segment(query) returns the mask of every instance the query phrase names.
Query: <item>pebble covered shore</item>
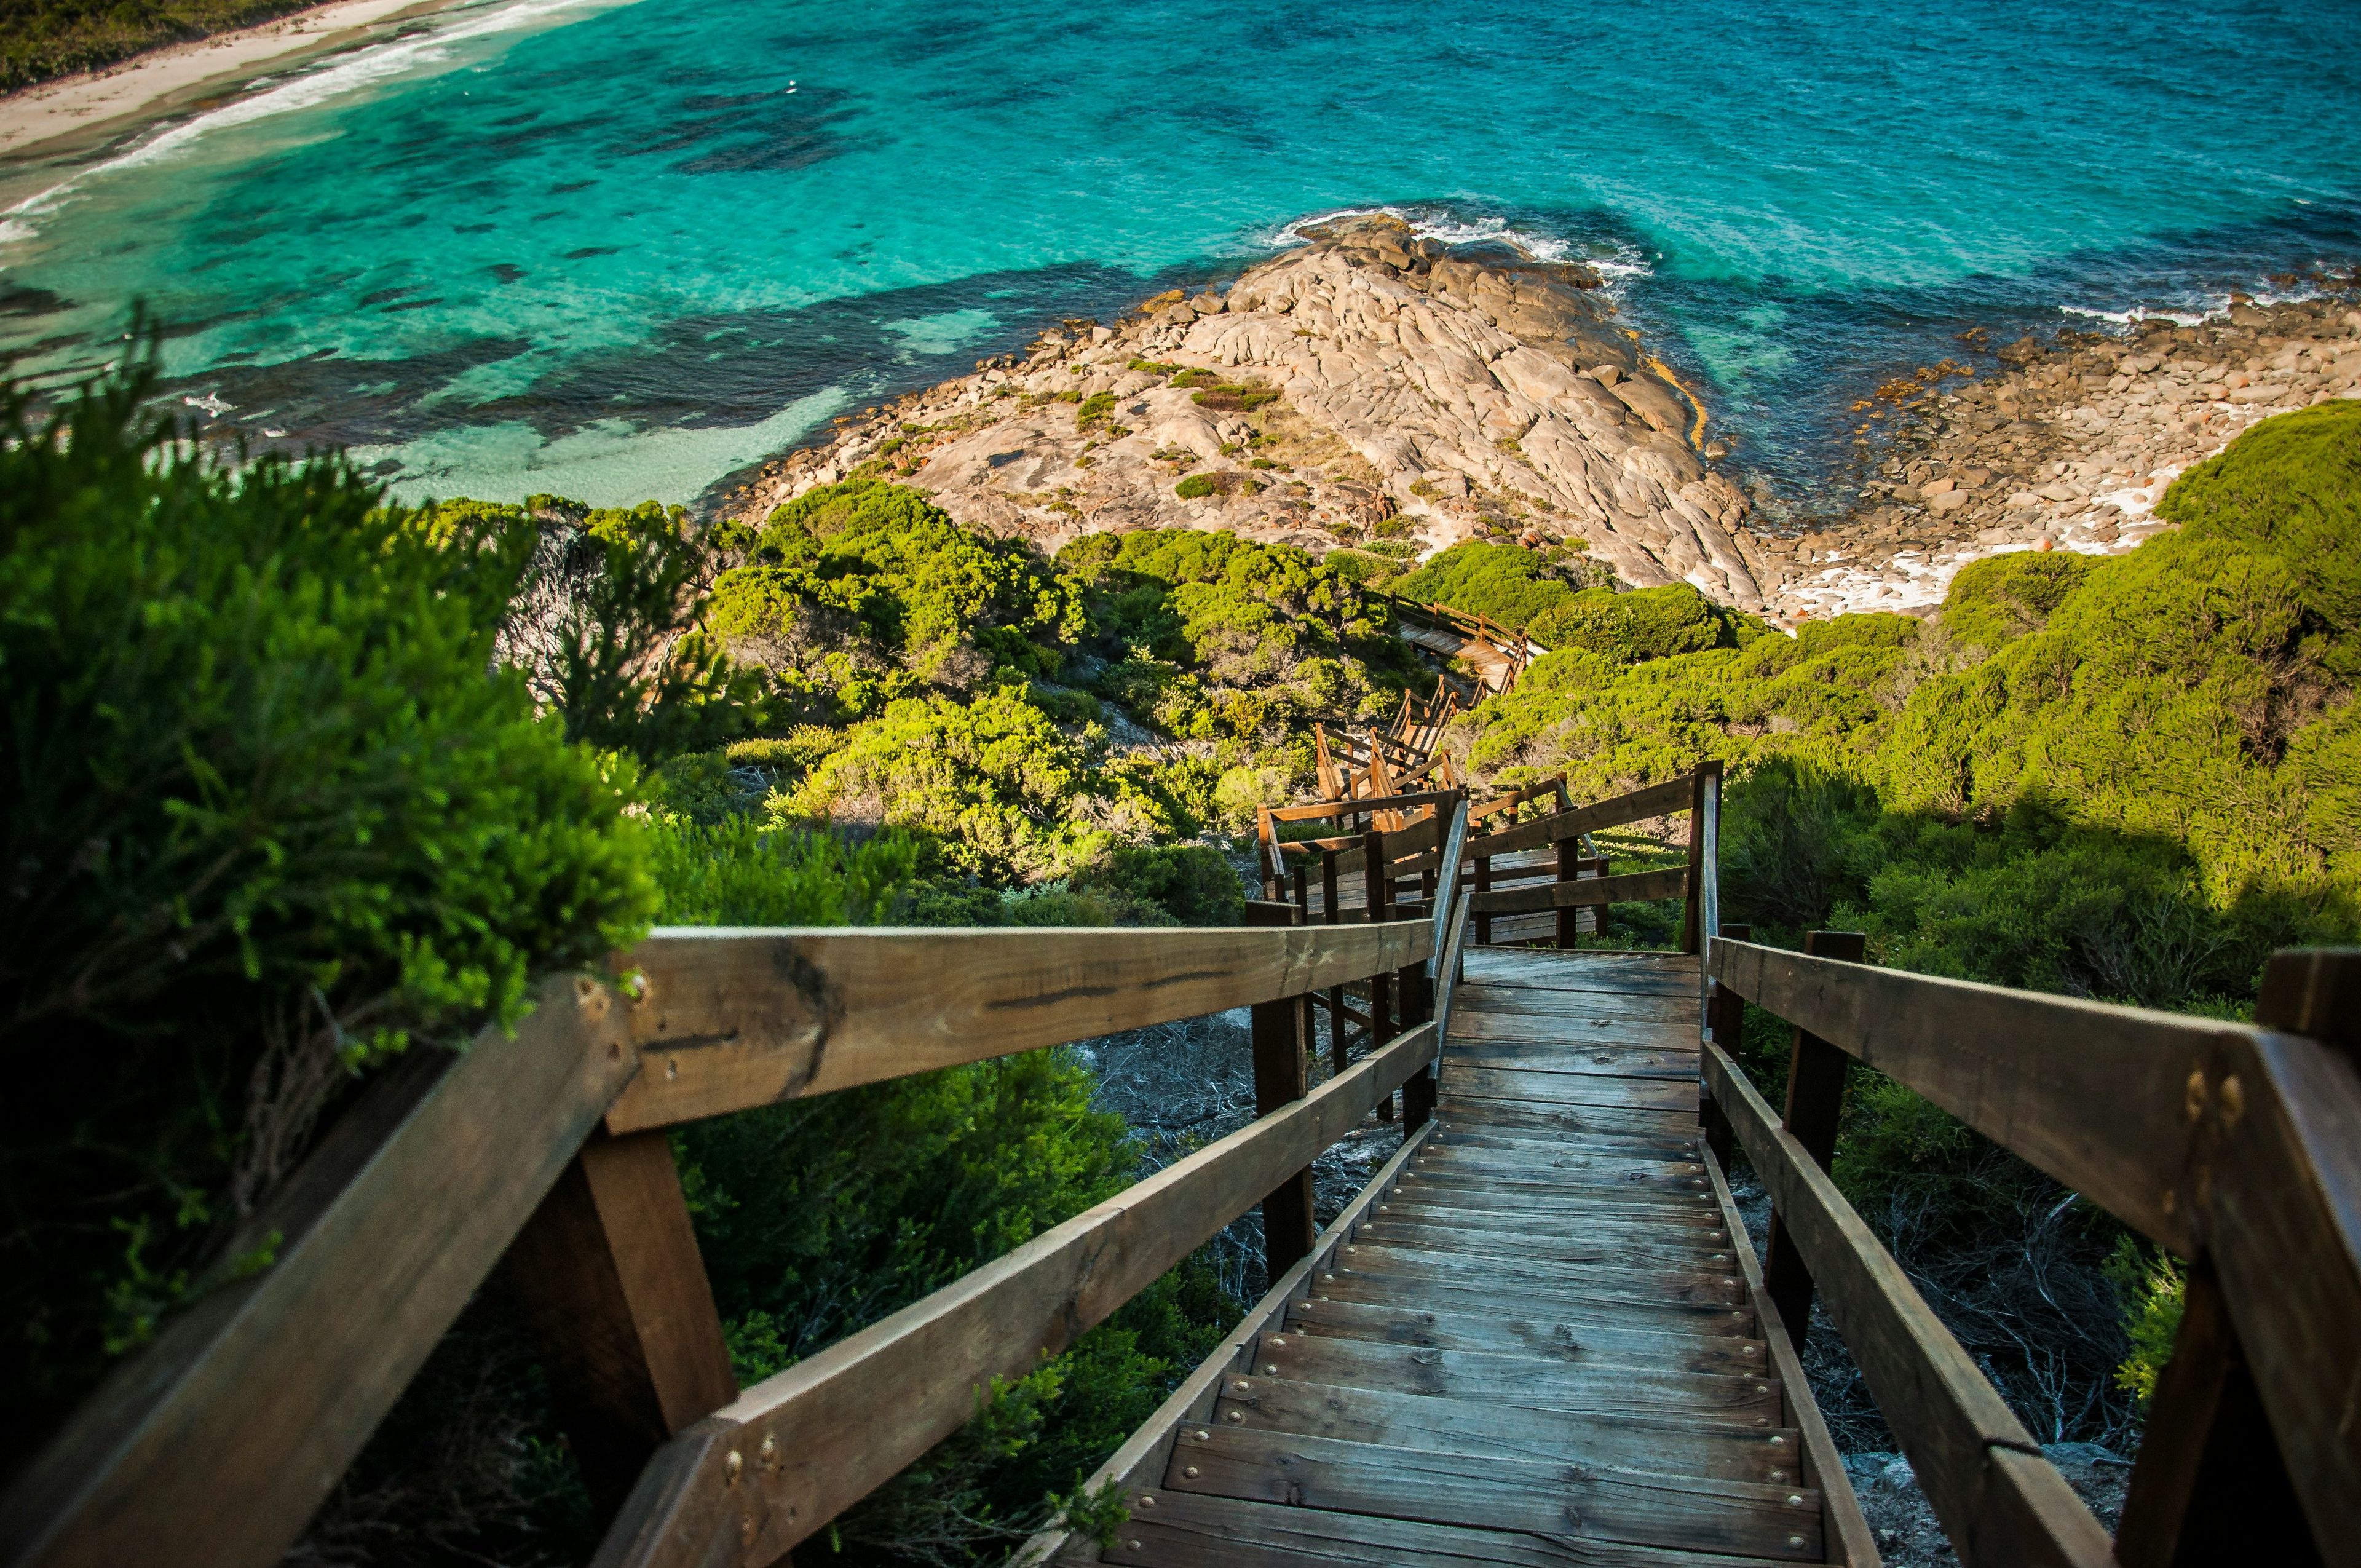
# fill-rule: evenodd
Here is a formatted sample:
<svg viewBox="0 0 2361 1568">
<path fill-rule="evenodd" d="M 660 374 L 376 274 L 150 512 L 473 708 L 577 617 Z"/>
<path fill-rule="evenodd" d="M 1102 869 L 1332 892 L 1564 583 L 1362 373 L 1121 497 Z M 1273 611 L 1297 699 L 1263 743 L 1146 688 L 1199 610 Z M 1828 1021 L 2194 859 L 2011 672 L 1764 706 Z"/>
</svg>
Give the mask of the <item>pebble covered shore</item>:
<svg viewBox="0 0 2361 1568">
<path fill-rule="evenodd" d="M 1160 295 L 1114 323 L 1075 321 L 964 375 L 840 421 L 825 442 L 771 460 L 726 507 L 752 519 L 807 489 L 865 471 L 919 488 L 966 525 L 1055 547 L 1079 533 L 1147 527 L 1220 528 L 1320 553 L 1345 544 L 1411 559 L 1476 538 L 1579 554 L 1632 587 L 1680 581 L 1785 626 L 1854 610 L 1927 610 L 1967 562 L 2015 549 L 2121 553 L 2156 532 L 2152 506 L 2172 478 L 2269 414 L 2361 392 L 2361 291 L 2354 279 L 2314 279 L 2315 297 L 2263 307 L 2246 302 L 2193 325 L 2159 318 L 1993 346 L 1971 330 L 1956 356 L 1890 380 L 1859 403 L 1854 470 L 1801 505 L 1752 486 L 1712 430 L 1711 410 L 1654 357 L 1587 269 L 1540 262 L 1501 246 L 1448 248 L 1379 214 L 1305 229 L 1312 243 L 1247 271 L 1227 290 Z"/>
</svg>

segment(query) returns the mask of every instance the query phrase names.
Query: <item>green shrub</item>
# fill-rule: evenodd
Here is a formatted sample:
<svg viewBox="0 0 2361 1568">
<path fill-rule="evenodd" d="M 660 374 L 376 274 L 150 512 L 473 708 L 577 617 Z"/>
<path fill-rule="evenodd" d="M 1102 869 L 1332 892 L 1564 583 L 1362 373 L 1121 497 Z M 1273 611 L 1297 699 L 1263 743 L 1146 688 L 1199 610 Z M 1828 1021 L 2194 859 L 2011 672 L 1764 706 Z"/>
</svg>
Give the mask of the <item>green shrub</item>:
<svg viewBox="0 0 2361 1568">
<path fill-rule="evenodd" d="M 1075 425 L 1077 432 L 1086 431 L 1093 425 L 1105 422 L 1112 415 L 1116 400 L 1112 392 L 1098 392 L 1082 400 L 1076 413 Z"/>
<path fill-rule="evenodd" d="M 1218 373 L 1202 368 L 1187 368 L 1173 376 L 1170 385 L 1176 388 L 1213 387 L 1220 383 Z"/>
<path fill-rule="evenodd" d="M 14 1464 L 115 1359 L 148 1340 L 162 1317 L 230 1272 L 268 1264 L 269 1247 L 226 1261 L 221 1254 L 238 1223 L 292 1166 L 345 1088 L 407 1048 L 465 1043 L 481 1023 L 515 1020 L 536 971 L 597 961 L 633 939 L 653 910 L 643 829 L 622 816 L 636 789 L 633 764 L 566 740 L 565 720 L 538 718 L 522 674 L 494 666 L 495 636 L 538 541 L 494 518 L 423 519 L 395 508 L 340 459 L 218 465 L 140 409 L 153 380 L 144 367 L 115 377 L 40 427 L 14 390 L 0 404 L 0 656 L 7 710 L 1 828 L 12 876 L 0 941 L 6 1050 L 20 1077 L 0 1110 L 0 1310 L 20 1329 L 0 1367 L 10 1420 L 0 1470 Z"/>
<path fill-rule="evenodd" d="M 1220 493 L 1221 486 L 1213 476 L 1208 473 L 1186 476 L 1175 487 L 1174 493 L 1179 499 L 1202 499 Z"/>
</svg>

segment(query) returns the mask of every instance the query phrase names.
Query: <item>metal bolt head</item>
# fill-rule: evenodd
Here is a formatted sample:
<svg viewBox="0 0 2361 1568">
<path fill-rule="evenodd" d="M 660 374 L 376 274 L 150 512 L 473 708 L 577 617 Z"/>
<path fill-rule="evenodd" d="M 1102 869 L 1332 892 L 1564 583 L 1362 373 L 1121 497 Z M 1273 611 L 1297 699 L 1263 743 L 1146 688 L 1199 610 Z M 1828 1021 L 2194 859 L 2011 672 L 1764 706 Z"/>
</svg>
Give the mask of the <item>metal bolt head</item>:
<svg viewBox="0 0 2361 1568">
<path fill-rule="evenodd" d="M 1770 1440 L 1771 1446 L 1781 1447 L 1784 1446 L 1786 1441 L 1784 1436 L 1773 1435 Z"/>
<path fill-rule="evenodd" d="M 1759 1385 L 1756 1392 L 1760 1395 L 1767 1395 L 1770 1391 L 1768 1385 Z"/>
<path fill-rule="evenodd" d="M 1227 1413 L 1226 1419 L 1233 1423 L 1242 1423 L 1244 1419 L 1243 1412 L 1233 1410 Z"/>
<path fill-rule="evenodd" d="M 1140 1552 L 1142 1543 L 1137 1539 L 1131 1539 L 1126 1543 L 1127 1550 L 1134 1552 Z"/>
<path fill-rule="evenodd" d="M 1761 1347 L 1753 1344 L 1749 1344 L 1741 1347 L 1741 1354 L 1752 1356 L 1761 1354 Z"/>
<path fill-rule="evenodd" d="M 1780 1482 L 1785 1479 L 1785 1472 L 1779 1470 L 1773 1470 L 1769 1473 L 1768 1479 L 1773 1482 Z"/>
<path fill-rule="evenodd" d="M 1210 1441 L 1210 1431 L 1200 1428 L 1194 1434 L 1195 1440 L 1201 1442 Z"/>
<path fill-rule="evenodd" d="M 1192 1465 L 1184 1467 L 1184 1478 L 1195 1478 L 1199 1476 L 1200 1471 L 1198 1467 Z"/>
<path fill-rule="evenodd" d="M 1804 1500 L 1800 1495 L 1790 1495 L 1786 1499 L 1789 1506 L 1798 1507 L 1802 1506 Z"/>
<path fill-rule="evenodd" d="M 1790 1548 L 1795 1550 L 1802 1550 L 1806 1544 L 1805 1538 L 1799 1535 L 1788 1537 L 1787 1544 Z"/>
<path fill-rule="evenodd" d="M 1142 1495 L 1138 1500 L 1138 1505 L 1143 1508 L 1153 1508 L 1156 1505 L 1156 1497 L 1151 1495 Z"/>
<path fill-rule="evenodd" d="M 1273 1348 L 1284 1348 L 1286 1343 L 1284 1339 L 1279 1337 L 1273 1337 L 1269 1343 Z"/>
<path fill-rule="evenodd" d="M 2224 1077 L 2220 1089 L 2221 1115 L 2225 1126 L 2234 1126 L 2243 1114 L 2244 1103 L 2243 1087 L 2239 1079 L 2235 1075 Z"/>
<path fill-rule="evenodd" d="M 1265 1375 L 1276 1375 L 1279 1369 L 1275 1364 L 1266 1364 L 1263 1370 Z"/>
<path fill-rule="evenodd" d="M 742 1453 L 733 1450 L 727 1456 L 725 1464 L 726 1481 L 727 1485 L 734 1486 L 741 1477 L 744 1464 Z"/>
<path fill-rule="evenodd" d="M 1251 1391 L 1251 1382 L 1241 1379 L 1233 1383 L 1233 1392 L 1243 1394 Z"/>
<path fill-rule="evenodd" d="M 775 1461 L 778 1450 L 777 1441 L 774 1434 L 766 1434 L 760 1444 L 758 1451 L 759 1457 L 766 1465 Z"/>
</svg>

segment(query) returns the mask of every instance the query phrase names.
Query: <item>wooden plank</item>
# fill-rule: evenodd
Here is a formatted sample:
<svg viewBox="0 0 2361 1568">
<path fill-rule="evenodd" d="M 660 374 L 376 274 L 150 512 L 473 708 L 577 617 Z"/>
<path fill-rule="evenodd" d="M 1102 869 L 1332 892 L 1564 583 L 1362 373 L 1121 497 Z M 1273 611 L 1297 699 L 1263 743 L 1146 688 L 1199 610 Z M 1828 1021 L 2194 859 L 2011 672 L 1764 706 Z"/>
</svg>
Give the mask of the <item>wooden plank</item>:
<svg viewBox="0 0 2361 1568">
<path fill-rule="evenodd" d="M 1433 806 L 1452 791 L 1435 791 L 1371 796 L 1269 808 L 1272 820 L 1289 822 L 1334 819 L 1346 816 L 1361 816 L 1381 811 L 1401 812 Z"/>
<path fill-rule="evenodd" d="M 1572 1149 L 1556 1154 L 1463 1148 L 1454 1144 L 1440 1149 L 1430 1146 L 1414 1165 L 1421 1179 L 1446 1180 L 1457 1178 L 1480 1186 L 1512 1183 L 1563 1191 L 1674 1196 L 1685 1200 L 1702 1198 L 1705 1185 L 1700 1165 L 1694 1159 L 1639 1157 Z"/>
<path fill-rule="evenodd" d="M 620 1508 L 648 1459 L 674 1433 L 735 1399 L 739 1387 L 666 1135 L 651 1133 L 590 1138 L 510 1245 L 502 1271 L 536 1341 L 554 1406 L 599 1518 Z"/>
<path fill-rule="evenodd" d="M 634 1038 L 647 1065 L 609 1113 L 609 1131 L 635 1131 L 1305 992 L 1423 959 L 1433 938 L 1424 923 L 1295 929 L 659 929 L 627 959 L 645 976 L 644 997 L 631 1011 Z"/>
<path fill-rule="evenodd" d="M 1471 853 L 1496 854 L 1534 848 L 1599 829 L 1668 815 L 1688 808 L 1693 786 L 1686 775 L 1635 792 L 1565 810 L 1471 840 Z"/>
<path fill-rule="evenodd" d="M 2193 1256 L 2202 1245 L 2191 1184 L 2192 1124 L 2185 1112 L 2191 1076 L 2221 1081 L 2230 1053 L 2242 1054 L 2257 1032 L 2245 1025 L 1841 963 L 1717 938 L 1712 946 L 1712 973 L 1739 994 L 1910 1087 L 1973 1128 L 2180 1255 Z"/>
<path fill-rule="evenodd" d="M 1453 1101 L 1446 1095 L 1438 1111 L 1455 1130 L 1486 1131 L 1576 1138 L 1587 1136 L 1688 1139 L 1695 1135 L 1693 1117 L 1684 1112 L 1625 1108 L 1528 1105 L 1488 1100 Z"/>
<path fill-rule="evenodd" d="M 1696 1158 L 1699 1140 L 1695 1135 L 1668 1131 L 1653 1134 L 1644 1131 L 1613 1134 L 1593 1133 L 1576 1138 L 1557 1137 L 1538 1129 L 1482 1124 L 1454 1117 L 1448 1136 L 1455 1146 L 1499 1150 L 1505 1152 L 1555 1152 L 1571 1148 L 1658 1158 Z"/>
<path fill-rule="evenodd" d="M 1560 1048 L 1480 1041 L 1461 1043 L 1446 1050 L 1444 1059 L 1448 1066 L 1499 1071 L 1533 1071 L 1623 1078 L 1674 1079 L 1695 1090 L 1697 1053 L 1693 1046 L 1686 1049 L 1637 1049 L 1620 1046 L 1612 1051 L 1587 1050 L 1578 1054 Z"/>
<path fill-rule="evenodd" d="M 1853 1568 L 1880 1568 L 1881 1557 L 1835 1443 L 1815 1402 L 1797 1350 L 1764 1291 L 1763 1276 L 1750 1247 L 1741 1245 L 1738 1254 L 1773 1376 L 1783 1384 L 1787 1419 L 1794 1427 L 1800 1454 L 1790 1449 L 1787 1461 L 1768 1478 L 1774 1481 L 1798 1480 L 1819 1490 L 1823 1500 L 1823 1530 L 1829 1562 Z M 1744 1237 L 1744 1226 L 1720 1165 L 1708 1163 L 1717 1202 L 1734 1235 Z"/>
<path fill-rule="evenodd" d="M 1175 1457 L 1187 1459 L 1183 1475 L 1168 1479 L 1166 1490 L 1201 1492 L 1326 1510 L 1697 1550 L 1723 1551 L 1787 1561 L 1810 1561 L 1819 1551 L 1818 1497 L 1815 1493 L 1732 1481 L 1660 1475 L 1641 1472 L 1396 1449 L 1216 1425 L 1184 1436 Z"/>
<path fill-rule="evenodd" d="M 221 1285 L 165 1325 L 154 1345 L 117 1368 L 0 1498 L 0 1531 L 12 1564 L 111 1568 L 168 1557 L 191 1568 L 249 1568 L 279 1562 L 633 1071 L 623 1006 L 587 977 L 546 981 L 513 1038 L 489 1029 L 456 1058 L 423 1047 L 373 1085 L 224 1253 L 243 1256 L 277 1234 L 276 1263 L 252 1277 Z"/>
<path fill-rule="evenodd" d="M 1616 1215 L 1675 1223 L 1685 1217 L 1710 1219 L 1712 1205 L 1707 1193 L 1622 1189 L 1611 1184 L 1588 1184 L 1527 1180 L 1503 1177 L 1466 1177 L 1448 1172 L 1407 1172 L 1400 1193 L 1408 1200 L 1517 1214 L 1521 1221 L 1528 1212 L 1565 1215 Z"/>
<path fill-rule="evenodd" d="M 1309 1045 L 1311 1034 L 1308 996 L 1292 996 L 1254 1004 L 1250 1014 L 1250 1046 L 1257 1116 L 1268 1116 L 1303 1096 L 1309 1088 Z M 1317 1235 L 1313 1172 L 1308 1162 L 1265 1195 L 1261 1202 L 1267 1278 L 1277 1279 L 1310 1251 Z M 1250 903 L 1246 911 L 1250 927 L 1292 927 L 1302 923 L 1299 911 L 1287 905 Z"/>
<path fill-rule="evenodd" d="M 1250 1365 L 1251 1353 L 1266 1332 L 1283 1328 L 1284 1313 L 1305 1299 L 1312 1283 L 1353 1229 L 1389 1191 L 1403 1167 L 1429 1135 L 1415 1130 L 1323 1234 L 1313 1253 L 1279 1279 L 1207 1359 L 1189 1374 L 1159 1409 L 1083 1485 L 1087 1493 L 1111 1485 L 1128 1488 L 1160 1486 L 1180 1431 L 1211 1420 L 1222 1378 Z M 1012 1558 L 1012 1567 L 1038 1568 L 1049 1563 L 1096 1562 L 1100 1553 L 1094 1541 L 1070 1532 L 1060 1519 L 1030 1539 Z"/>
<path fill-rule="evenodd" d="M 1561 1104 L 1656 1110 L 1693 1115 L 1696 1097 L 1694 1088 L 1684 1082 L 1469 1068 L 1454 1065 L 1444 1079 L 1444 1088 L 1455 1097 L 1491 1099 L 1531 1104 Z"/>
<path fill-rule="evenodd" d="M 1661 1476 L 1695 1476 L 1702 1481 L 1744 1481 L 1754 1486 L 1778 1486 L 1773 1475 L 1795 1472 L 1795 1434 L 1785 1429 L 1643 1415 L 1584 1415 L 1493 1400 L 1457 1400 L 1345 1384 L 1302 1384 L 1280 1376 L 1251 1376 L 1249 1393 L 1224 1393 L 1213 1420 L 1243 1431 L 1268 1431 L 1448 1454 L 1493 1454 L 1497 1457 L 1653 1471 Z M 1788 1438 L 1774 1449 L 1770 1438 Z"/>
<path fill-rule="evenodd" d="M 2316 1541 L 2330 1554 L 2361 1544 L 2361 1069 L 2338 1044 L 2264 1030 L 2230 1070 L 2208 1080 L 2200 1123 L 2201 1177 L 2210 1256 L 2220 1276 L 2237 1337 Z"/>
<path fill-rule="evenodd" d="M 1793 1031 L 1783 1127 L 1823 1170 L 1830 1170 L 1840 1121 L 1850 1061 L 1837 1047 L 1799 1026 Z M 1763 1273 L 1766 1290 L 1801 1354 L 1808 1345 L 1813 1282 L 1809 1268 L 1786 1238 L 1775 1205 L 1768 1228 Z M 1866 948 L 1862 933 L 1821 930 L 1806 934 L 1806 952 L 1815 958 L 1860 964 Z"/>
<path fill-rule="evenodd" d="M 1499 1287 L 1470 1288 L 1456 1282 L 1401 1278 L 1390 1274 L 1323 1270 L 1312 1286 L 1315 1299 L 1424 1310 L 1493 1313 L 1509 1310 L 1596 1326 L 1642 1328 L 1655 1332 L 1754 1336 L 1752 1310 L 1620 1298 L 1610 1299 L 1549 1289 L 1521 1288 L 1508 1298 Z"/>
<path fill-rule="evenodd" d="M 653 1463 L 595 1559 L 598 1564 L 710 1564 L 730 1541 L 741 1543 L 745 1562 L 771 1563 L 968 1420 L 993 1377 L 1016 1377 L 1106 1317 L 1353 1126 L 1434 1053 L 1433 1027 L 1411 1030 L 1301 1100 L 1184 1158 L 940 1289 L 749 1389 L 734 1403 L 682 1436 Z"/>
<path fill-rule="evenodd" d="M 1648 1304 L 1718 1307 L 1733 1306 L 1743 1299 L 1743 1282 L 1736 1272 L 1679 1266 L 1619 1266 L 1514 1261 L 1451 1252 L 1421 1251 L 1377 1244 L 1350 1243 L 1340 1252 L 1334 1269 L 1340 1277 L 1354 1274 L 1379 1275 L 1398 1281 L 1433 1281 L 1473 1289 L 1497 1286 L 1504 1303 L 1525 1299 L 1528 1289 L 1598 1301 L 1631 1300 Z"/>
<path fill-rule="evenodd" d="M 1689 876 L 1686 867 L 1672 868 L 1608 876 L 1558 881 L 1531 887 L 1499 889 L 1480 895 L 1485 906 L 1477 912 L 1498 915 L 1545 909 L 1565 910 L 1577 906 L 1598 907 L 1616 903 L 1647 901 L 1682 896 Z"/>
<path fill-rule="evenodd" d="M 2106 1568 L 2113 1557 L 2110 1539 L 2040 1453 L 2038 1446 L 1810 1156 L 1773 1121 L 1770 1108 L 1720 1048 L 1708 1046 L 1705 1072 L 1752 1165 L 1783 1213 L 1881 1410 L 1901 1443 L 1954 1549 L 1971 1568 L 2033 1563 Z M 2032 1457 L 2033 1465 L 2001 1464 L 1997 1453 Z"/>
<path fill-rule="evenodd" d="M 1750 1427 L 1774 1424 L 1780 1420 L 1779 1387 L 1766 1375 L 1703 1374 L 1542 1358 L 1510 1353 L 1419 1347 L 1322 1335 L 1265 1335 L 1251 1372 L 1233 1376 L 1222 1386 L 1224 1399 L 1247 1400 L 1264 1378 L 1284 1378 L 1297 1383 L 1384 1390 L 1444 1401 L 1521 1404 L 1536 1408 L 1589 1409 L 1610 1404 L 1620 1413 Z"/>
<path fill-rule="evenodd" d="M 1692 1211 L 1654 1206 L 1638 1208 L 1594 1204 L 1578 1207 L 1559 1203 L 1542 1208 L 1522 1204 L 1488 1205 L 1464 1192 L 1431 1190 L 1410 1197 L 1398 1189 L 1378 1207 L 1378 1217 L 1440 1228 L 1474 1230 L 1510 1229 L 1543 1242 L 1555 1238 L 1578 1243 L 1598 1235 L 1639 1233 L 1666 1236 L 1687 1231 L 1705 1239 L 1701 1245 L 1720 1243 L 1727 1235 L 1722 1220 L 1710 1204 L 1701 1204 Z"/>
<path fill-rule="evenodd" d="M 1612 1227 L 1580 1241 L 1514 1229 L 1422 1225 L 1395 1221 L 1389 1214 L 1372 1221 L 1356 1234 L 1356 1242 L 1429 1252 L 1447 1250 L 1468 1257 L 1647 1268 L 1658 1266 L 1736 1267 L 1730 1242 L 1705 1240 L 1708 1233 L 1636 1225 Z"/>
<path fill-rule="evenodd" d="M 1159 1568 L 1759 1568 L 1760 1559 L 1673 1551 L 1623 1543 L 1455 1528 L 1161 1490 L 1132 1496 L 1132 1517 L 1105 1561 Z M 1156 1507 L 1142 1507 L 1143 1497 L 1154 1497 Z"/>
<path fill-rule="evenodd" d="M 1587 992 L 1469 984 L 1462 1002 L 1467 1010 L 1507 1025 L 1519 1020 L 1537 1025 L 1562 1020 L 1595 1024 L 1615 1021 L 1672 1024 L 1694 1027 L 1698 1018 L 1698 1003 L 1692 990 L 1695 976 L 1684 976 L 1663 987 L 1633 993 L 1604 989 Z"/>
<path fill-rule="evenodd" d="M 1286 1321 L 1289 1332 L 1426 1348 L 1496 1352 L 1529 1357 L 1737 1376 L 1762 1371 L 1768 1364 L 1762 1340 L 1735 1336 L 1666 1333 L 1635 1327 L 1575 1322 L 1552 1317 L 1423 1310 L 1309 1298 L 1290 1307 Z"/>
<path fill-rule="evenodd" d="M 1575 1047 L 1623 1045 L 1645 1048 L 1696 1050 L 1701 1036 L 1695 1009 L 1668 1010 L 1656 1015 L 1590 1016 L 1580 1014 L 1541 1014 L 1488 1012 L 1478 1009 L 1458 1011 L 1455 1038 L 1537 1046 Z"/>
</svg>

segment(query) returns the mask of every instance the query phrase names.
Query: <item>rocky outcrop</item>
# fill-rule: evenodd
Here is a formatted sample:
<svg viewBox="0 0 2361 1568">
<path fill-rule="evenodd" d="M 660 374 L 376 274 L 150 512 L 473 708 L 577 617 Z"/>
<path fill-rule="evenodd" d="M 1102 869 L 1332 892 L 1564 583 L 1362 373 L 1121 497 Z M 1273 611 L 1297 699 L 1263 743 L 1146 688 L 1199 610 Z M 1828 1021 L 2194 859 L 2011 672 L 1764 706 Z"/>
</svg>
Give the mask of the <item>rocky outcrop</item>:
<svg viewBox="0 0 2361 1568">
<path fill-rule="evenodd" d="M 1311 244 L 1246 273 L 1225 294 L 1161 295 L 1116 328 L 1083 323 L 1048 336 L 1023 360 L 994 363 L 848 424 L 829 445 L 771 465 L 732 510 L 753 514 L 874 460 L 973 527 L 1033 537 L 1050 548 L 1080 532 L 1153 526 L 1217 527 L 1316 549 L 1396 540 L 1423 554 L 1471 538 L 1495 537 L 1587 550 L 1632 587 L 1689 581 L 1715 598 L 1752 610 L 1764 598 L 1736 539 L 1750 503 L 1691 444 L 1703 417 L 1687 392 L 1642 354 L 1587 269 L 1540 262 L 1500 247 L 1452 251 L 1382 214 L 1311 230 Z"/>
<path fill-rule="evenodd" d="M 2266 417 L 2334 398 L 2361 398 L 2361 312 L 2347 293 L 2266 307 L 2237 303 L 2224 315 L 2190 325 L 2155 318 L 2113 332 L 2066 332 L 2045 345 L 2026 337 L 1998 350 L 1999 373 L 1982 376 L 1950 363 L 1891 384 L 1863 406 L 1862 463 L 1843 511 L 1833 522 L 1743 536 L 1750 565 L 1782 621 L 1868 609 L 1919 609 L 1938 604 L 1961 565 L 2014 549 L 2120 554 L 2158 531 L 2152 509 L 2172 479 Z"/>
</svg>

